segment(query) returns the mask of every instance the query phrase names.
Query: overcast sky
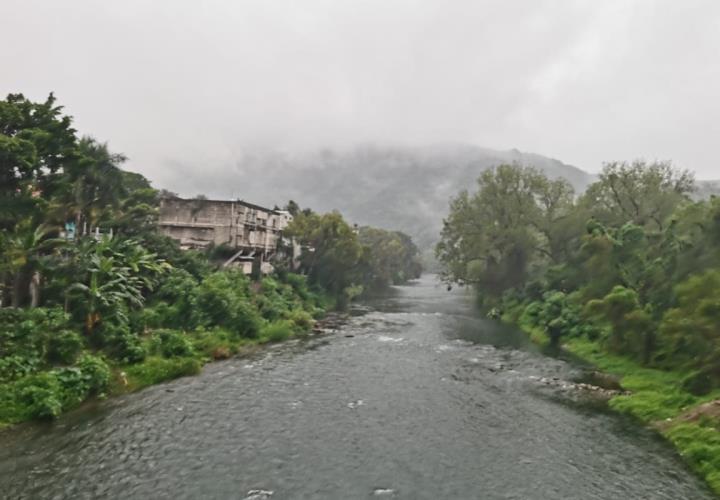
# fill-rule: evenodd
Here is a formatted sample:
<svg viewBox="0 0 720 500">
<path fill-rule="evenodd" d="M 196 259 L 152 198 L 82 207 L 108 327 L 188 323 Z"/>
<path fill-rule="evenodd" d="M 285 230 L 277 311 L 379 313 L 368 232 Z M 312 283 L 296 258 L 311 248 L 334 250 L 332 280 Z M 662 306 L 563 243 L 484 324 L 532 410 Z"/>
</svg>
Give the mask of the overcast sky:
<svg viewBox="0 0 720 500">
<path fill-rule="evenodd" d="M 54 91 L 82 133 L 90 133 L 131 158 L 128 166 L 162 184 L 178 161 L 197 165 L 231 163 L 247 148 L 276 147 L 285 149 L 345 146 L 365 142 L 424 144 L 453 141 L 500 149 L 516 148 L 549 156 L 594 172 L 606 161 L 620 159 L 667 159 L 697 172 L 698 178 L 720 178 L 720 1 L 648 1 L 612 0 L 597 1 L 327 0 L 136 0 L 108 1 L 91 0 L 2 0 L 0 7 L 0 93 L 19 92 L 37 100 Z"/>
</svg>

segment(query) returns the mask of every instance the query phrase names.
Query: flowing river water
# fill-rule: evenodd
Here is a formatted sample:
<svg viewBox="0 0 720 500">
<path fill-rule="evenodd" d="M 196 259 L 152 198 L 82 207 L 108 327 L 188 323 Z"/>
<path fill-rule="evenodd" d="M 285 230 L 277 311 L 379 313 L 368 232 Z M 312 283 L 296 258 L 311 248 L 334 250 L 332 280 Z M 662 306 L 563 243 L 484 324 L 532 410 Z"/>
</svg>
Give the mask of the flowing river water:
<svg viewBox="0 0 720 500">
<path fill-rule="evenodd" d="M 517 331 L 481 318 L 474 310 L 471 297 L 459 290 L 449 292 L 429 275 L 411 285 L 395 288 L 389 296 L 368 302 L 367 312 L 353 316 L 339 331 L 305 340 L 276 345 L 253 357 L 209 364 L 200 376 L 180 379 L 74 412 L 51 424 L 27 424 L 0 434 L 0 495 L 4 498 L 271 499 L 302 498 L 359 499 L 376 497 L 418 499 L 700 499 L 713 497 L 662 439 L 626 419 L 595 408 L 563 383 L 547 384 L 543 380 L 571 380 L 579 374 L 577 365 L 542 355 Z"/>
</svg>

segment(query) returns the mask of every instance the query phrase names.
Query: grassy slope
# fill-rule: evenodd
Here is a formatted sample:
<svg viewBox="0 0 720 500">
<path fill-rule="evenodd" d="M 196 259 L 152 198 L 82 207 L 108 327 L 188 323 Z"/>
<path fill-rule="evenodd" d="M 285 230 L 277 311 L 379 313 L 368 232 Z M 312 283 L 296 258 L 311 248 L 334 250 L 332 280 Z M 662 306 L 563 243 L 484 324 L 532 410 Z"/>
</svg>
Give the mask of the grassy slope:
<svg viewBox="0 0 720 500">
<path fill-rule="evenodd" d="M 674 445 L 680 454 L 699 475 L 704 478 L 713 490 L 720 496 L 720 422 L 712 419 L 701 419 L 689 422 L 676 418 L 685 412 L 703 403 L 720 398 L 720 390 L 716 390 L 705 396 L 699 398 L 681 388 L 681 382 L 687 374 L 679 371 L 667 371 L 643 367 L 631 359 L 609 353 L 597 343 L 584 339 L 569 339 L 563 345 L 564 349 L 596 366 L 601 370 L 621 377 L 621 384 L 632 394 L 616 396 L 609 402 L 609 406 L 619 412 L 631 415 L 643 423 L 656 429 Z M 545 334 L 526 325 L 520 325 L 536 343 L 546 344 L 548 340 Z"/>
</svg>

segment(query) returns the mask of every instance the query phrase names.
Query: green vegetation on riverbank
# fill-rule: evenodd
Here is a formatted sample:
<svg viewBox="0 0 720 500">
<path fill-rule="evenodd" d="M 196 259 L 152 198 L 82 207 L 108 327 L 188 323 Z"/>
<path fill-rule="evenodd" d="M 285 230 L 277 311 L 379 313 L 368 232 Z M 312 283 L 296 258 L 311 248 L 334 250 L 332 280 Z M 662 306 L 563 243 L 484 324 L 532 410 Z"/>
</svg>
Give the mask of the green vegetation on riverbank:
<svg viewBox="0 0 720 500">
<path fill-rule="evenodd" d="M 713 401 L 720 400 L 720 388 L 702 396 L 694 395 L 683 387 L 682 382 L 689 373 L 648 368 L 626 357 L 609 353 L 599 343 L 580 338 L 572 338 L 563 343 L 562 348 L 606 373 L 619 377 L 621 385 L 629 394 L 614 396 L 608 403 L 613 410 L 629 415 L 660 433 L 672 443 L 694 471 L 704 478 L 714 491 L 720 495 L 720 432 L 717 419 L 720 409 L 709 412 L 701 411 L 707 406 L 714 409 Z M 545 346 L 551 340 L 543 331 L 524 326 L 535 342 Z"/>
<path fill-rule="evenodd" d="M 28 419 L 54 417 L 78 405 L 89 398 L 127 392 L 177 377 L 198 373 L 205 362 L 215 359 L 224 359 L 242 352 L 249 352 L 258 345 L 304 335 L 324 312 L 327 301 L 308 288 L 303 277 L 292 275 L 293 286 L 270 276 L 255 286 L 239 272 L 213 272 L 197 283 L 177 269 L 174 274 L 184 280 L 169 279 L 162 284 L 144 308 L 130 312 L 128 323 L 106 321 L 96 327 L 92 337 L 82 334 L 82 324 L 58 308 L 0 309 L 0 337 L 4 354 L 0 361 L 0 425 L 20 422 Z"/>
<path fill-rule="evenodd" d="M 528 331 L 534 340 L 556 347 L 561 345 L 602 369 L 622 377 L 623 384 L 632 394 L 614 397 L 609 406 L 658 428 L 690 463 L 720 494 L 720 414 L 710 402 L 720 400 L 720 197 L 693 203 L 690 197 L 695 185 L 691 174 L 664 163 L 610 163 L 584 194 L 578 197 L 564 180 L 550 180 L 535 169 L 507 164 L 481 174 L 477 193 L 461 193 L 453 202 L 436 254 L 444 265 L 446 281 L 476 286 L 481 306 Z"/>
<path fill-rule="evenodd" d="M 223 268 L 217 258 L 225 249 L 218 247 L 202 252 L 181 250 L 175 242 L 155 230 L 161 194 L 142 176 L 120 168 L 127 159 L 91 137 L 78 138 L 71 122 L 51 95 L 45 102 L 35 103 L 13 93 L 0 103 L 0 426 L 37 418 L 53 418 L 89 399 L 135 390 L 171 378 L 198 373 L 205 362 L 249 351 L 262 344 L 305 335 L 327 310 L 343 306 L 364 289 L 410 279 L 402 258 L 415 259 L 418 250 L 403 234 L 373 229 L 374 240 L 367 242 L 337 213 L 319 215 L 289 203 L 297 218 L 287 230 L 303 249 L 298 270 L 288 258 L 274 262 L 276 271 L 270 276 L 249 278 L 237 270 Z"/>
</svg>

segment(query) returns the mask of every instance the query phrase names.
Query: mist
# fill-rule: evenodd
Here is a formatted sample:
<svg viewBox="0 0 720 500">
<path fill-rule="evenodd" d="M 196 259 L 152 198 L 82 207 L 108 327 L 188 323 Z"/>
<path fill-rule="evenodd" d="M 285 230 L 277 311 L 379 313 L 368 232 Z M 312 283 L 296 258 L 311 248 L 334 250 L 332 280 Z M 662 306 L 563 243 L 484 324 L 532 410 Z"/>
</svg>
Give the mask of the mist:
<svg viewBox="0 0 720 500">
<path fill-rule="evenodd" d="M 233 175 L 242 176 L 243 157 L 260 154 L 298 154 L 325 149 L 349 150 L 360 144 L 387 144 L 414 147 L 452 143 L 506 150 L 514 148 L 551 157 L 594 173 L 607 161 L 641 158 L 667 160 L 696 172 L 699 179 L 719 178 L 714 149 L 720 132 L 720 4 L 710 1 L 563 2 L 553 1 L 362 1 L 192 1 L 121 2 L 5 0 L 0 25 L 5 73 L 0 76 L 0 93 L 21 92 L 33 99 L 42 99 L 52 90 L 73 117 L 80 133 L 90 133 L 130 158 L 127 168 L 147 175 L 157 186 L 192 195 L 198 186 L 226 185 Z M 223 195 L 240 194 L 242 181 L 224 189 Z"/>
</svg>

